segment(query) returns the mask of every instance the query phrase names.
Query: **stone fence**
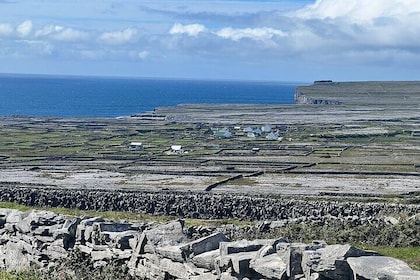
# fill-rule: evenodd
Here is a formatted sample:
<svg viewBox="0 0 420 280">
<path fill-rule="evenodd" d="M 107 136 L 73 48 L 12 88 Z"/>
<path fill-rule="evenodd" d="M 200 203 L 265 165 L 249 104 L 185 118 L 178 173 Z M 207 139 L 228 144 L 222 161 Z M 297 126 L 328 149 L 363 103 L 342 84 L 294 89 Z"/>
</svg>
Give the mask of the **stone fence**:
<svg viewBox="0 0 420 280">
<path fill-rule="evenodd" d="M 328 217 L 357 219 L 363 222 L 369 222 L 366 220 L 379 215 L 399 214 L 414 215 L 420 212 L 420 205 L 412 205 L 381 203 L 364 203 L 293 199 L 277 198 L 262 198 L 229 194 L 201 193 L 148 192 L 142 192 L 115 190 L 86 190 L 42 188 L 18 187 L 11 184 L 1 184 L 0 189 L 0 201 L 14 202 L 30 206 L 49 207 L 63 207 L 83 210 L 106 211 L 121 211 L 173 216 L 187 218 L 214 219 L 234 219 L 255 221 L 293 219 L 305 217 L 319 218 Z"/>
<path fill-rule="evenodd" d="M 52 212 L 42 211 L 21 212 L 16 210 L 0 209 L 0 269 L 11 270 L 20 270 L 35 266 L 41 269 L 52 269 L 60 260 L 68 258 L 70 253 L 77 251 L 93 263 L 94 267 L 105 267 L 111 263 L 128 267 L 128 273 L 142 279 L 193 279 L 197 280 L 214 279 L 325 279 L 420 279 L 420 272 L 411 270 L 405 263 L 393 258 L 381 256 L 374 252 L 361 250 L 348 245 L 328 245 L 321 241 L 315 241 L 311 244 L 289 243 L 283 238 L 230 241 L 228 237 L 216 228 L 208 231 L 202 227 L 195 230 L 201 230 L 202 237 L 197 239 L 190 238 L 187 233 L 192 230 L 185 228 L 183 220 L 176 220 L 165 224 L 145 223 L 107 222 L 98 217 L 91 218 L 81 217 L 70 219 Z"/>
</svg>

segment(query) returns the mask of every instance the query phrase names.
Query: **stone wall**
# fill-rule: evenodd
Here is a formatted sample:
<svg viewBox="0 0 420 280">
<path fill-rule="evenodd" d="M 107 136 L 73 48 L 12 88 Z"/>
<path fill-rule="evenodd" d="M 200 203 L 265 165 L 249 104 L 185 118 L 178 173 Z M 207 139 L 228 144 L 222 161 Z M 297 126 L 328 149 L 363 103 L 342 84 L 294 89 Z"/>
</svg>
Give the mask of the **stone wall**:
<svg viewBox="0 0 420 280">
<path fill-rule="evenodd" d="M 124 211 L 157 215 L 166 215 L 187 218 L 216 219 L 233 219 L 257 221 L 269 220 L 298 219 L 323 220 L 327 217 L 338 219 L 356 219 L 362 223 L 368 224 L 376 217 L 390 213 L 411 216 L 420 212 L 420 205 L 412 205 L 381 203 L 364 203 L 293 199 L 275 198 L 262 198 L 229 194 L 199 193 L 151 192 L 139 192 L 116 190 L 86 190 L 20 187 L 10 184 L 3 183 L 0 187 L 0 201 L 15 202 L 23 205 L 45 207 L 63 207 L 83 210 L 106 211 Z"/>
<path fill-rule="evenodd" d="M 60 260 L 67 259 L 72 252 L 77 252 L 93 263 L 93 267 L 105 267 L 111 263 L 127 267 L 129 274 L 144 279 L 350 279 L 419 279 L 420 272 L 411 270 L 404 262 L 392 258 L 380 256 L 374 252 L 360 250 L 349 245 L 328 245 L 321 241 L 315 241 L 311 244 L 291 243 L 282 238 L 231 241 L 220 229 L 203 227 L 185 228 L 183 220 L 177 220 L 164 224 L 144 223 L 108 222 L 98 217 L 89 218 L 79 217 L 71 219 L 46 211 L 21 212 L 16 210 L 0 209 L 0 269 L 11 270 L 20 270 L 35 266 L 42 270 L 54 268 Z M 200 238 L 191 238 L 191 232 L 200 232 Z"/>
</svg>

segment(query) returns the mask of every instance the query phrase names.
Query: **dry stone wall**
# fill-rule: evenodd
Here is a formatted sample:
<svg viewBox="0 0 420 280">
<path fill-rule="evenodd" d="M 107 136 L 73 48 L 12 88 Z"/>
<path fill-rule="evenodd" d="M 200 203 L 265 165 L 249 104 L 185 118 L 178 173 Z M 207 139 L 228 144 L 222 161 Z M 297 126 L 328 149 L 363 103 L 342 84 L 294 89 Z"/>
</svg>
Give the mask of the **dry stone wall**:
<svg viewBox="0 0 420 280">
<path fill-rule="evenodd" d="M 348 245 L 328 245 L 321 241 L 315 241 L 311 244 L 291 243 L 282 238 L 232 241 L 218 229 L 195 228 L 201 232 L 202 237 L 193 240 L 189 233 L 191 229 L 185 229 L 183 220 L 175 220 L 166 224 L 114 222 L 108 222 L 99 217 L 78 217 L 71 219 L 46 211 L 21 212 L 16 210 L 0 209 L 0 270 L 21 270 L 33 266 L 43 269 L 53 268 L 60 260 L 68 258 L 71 253 L 76 251 L 93 263 L 94 267 L 105 267 L 111 263 L 128 267 L 127 274 L 144 279 L 285 279 L 419 279 L 420 272 L 411 270 L 405 263 L 392 258 L 380 256 L 374 252 L 361 250 Z"/>
<path fill-rule="evenodd" d="M 20 187 L 10 184 L 1 184 L 0 189 L 0 201 L 14 202 L 30 206 L 49 207 L 63 207 L 83 210 L 106 211 L 123 211 L 190 218 L 213 219 L 231 219 L 250 220 L 254 221 L 292 219 L 301 219 L 320 220 L 330 217 L 337 219 L 348 219 L 357 220 L 361 223 L 370 223 L 371 218 L 392 213 L 403 213 L 410 216 L 420 213 L 420 205 L 412 205 L 381 203 L 364 203 L 327 201 L 273 198 L 262 198 L 224 194 L 202 193 L 147 192 L 139 192 L 115 190 L 86 190 L 64 189 Z"/>
</svg>

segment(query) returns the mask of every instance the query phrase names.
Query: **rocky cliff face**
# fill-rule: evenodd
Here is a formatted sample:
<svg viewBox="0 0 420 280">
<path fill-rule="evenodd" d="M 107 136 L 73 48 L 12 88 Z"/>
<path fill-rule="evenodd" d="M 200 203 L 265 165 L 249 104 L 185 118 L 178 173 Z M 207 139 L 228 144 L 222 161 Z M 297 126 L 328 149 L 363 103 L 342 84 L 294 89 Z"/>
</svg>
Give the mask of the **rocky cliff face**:
<svg viewBox="0 0 420 280">
<path fill-rule="evenodd" d="M 22 212 L 8 209 L 0 209 L 0 269 L 13 270 L 21 270 L 35 265 L 41 269 L 53 269 L 60 260 L 68 258 L 70 253 L 75 252 L 91 262 L 94 267 L 105 267 L 111 263 L 128 267 L 127 273 L 145 279 L 336 279 L 419 279 L 420 272 L 411 270 L 405 263 L 395 259 L 381 256 L 374 252 L 360 250 L 349 245 L 328 245 L 321 241 L 315 241 L 311 244 L 291 243 L 282 238 L 232 241 L 219 229 L 200 227 L 194 229 L 201 232 L 202 238 L 191 238 L 192 228 L 186 229 L 182 220 L 176 220 L 166 224 L 107 222 L 99 217 L 88 218 L 80 217 L 69 219 L 51 212 L 41 211 Z"/>
<path fill-rule="evenodd" d="M 298 104 L 307 104 L 326 105 L 338 105 L 342 104 L 342 102 L 334 100 L 319 99 L 308 97 L 306 95 L 299 91 L 299 88 L 297 88 L 295 92 L 294 99 L 295 103 Z"/>
</svg>

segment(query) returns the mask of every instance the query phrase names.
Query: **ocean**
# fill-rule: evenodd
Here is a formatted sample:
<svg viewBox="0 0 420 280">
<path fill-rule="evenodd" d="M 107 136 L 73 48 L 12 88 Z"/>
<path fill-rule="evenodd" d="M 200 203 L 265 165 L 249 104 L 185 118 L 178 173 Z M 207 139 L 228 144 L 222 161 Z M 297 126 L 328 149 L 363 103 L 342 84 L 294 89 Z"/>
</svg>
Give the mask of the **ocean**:
<svg viewBox="0 0 420 280">
<path fill-rule="evenodd" d="M 171 106 L 179 104 L 201 103 L 220 104 L 232 103 L 241 104 L 294 104 L 294 93 L 297 83 L 256 81 L 223 81 L 168 79 L 124 78 L 58 76 L 4 75 L 0 75 L 0 116 L 88 117 L 113 117 L 126 116 L 151 111 L 155 108 L 162 106 Z"/>
</svg>

